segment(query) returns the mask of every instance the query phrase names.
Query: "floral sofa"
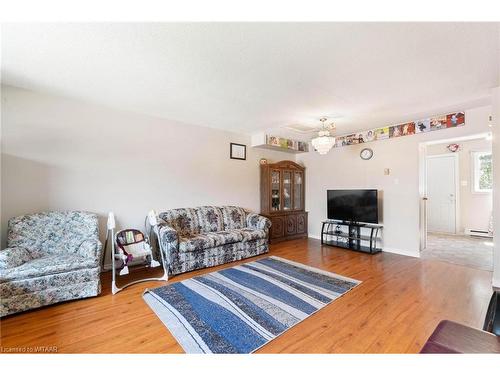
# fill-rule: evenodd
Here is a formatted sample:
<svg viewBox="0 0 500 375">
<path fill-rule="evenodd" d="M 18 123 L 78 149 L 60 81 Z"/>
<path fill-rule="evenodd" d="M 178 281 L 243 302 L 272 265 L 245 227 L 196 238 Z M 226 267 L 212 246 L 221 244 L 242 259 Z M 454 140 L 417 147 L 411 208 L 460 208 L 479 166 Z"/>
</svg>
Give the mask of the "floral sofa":
<svg viewBox="0 0 500 375">
<path fill-rule="evenodd" d="M 189 271 L 218 265 L 254 256 L 268 252 L 268 240 L 271 223 L 269 219 L 235 206 L 205 206 L 194 208 L 185 208 L 169 210 L 159 214 L 159 238 L 160 246 L 165 256 L 166 267 L 170 275 L 178 274 Z"/>
<path fill-rule="evenodd" d="M 7 248 L 0 251 L 0 317 L 15 313 L 63 301 L 95 296 L 100 293 L 100 269 L 102 254 L 102 246 L 98 238 L 98 224 L 97 215 L 79 211 L 68 211 L 64 212 L 47 212 L 21 216 L 10 219 L 8 225 Z"/>
</svg>

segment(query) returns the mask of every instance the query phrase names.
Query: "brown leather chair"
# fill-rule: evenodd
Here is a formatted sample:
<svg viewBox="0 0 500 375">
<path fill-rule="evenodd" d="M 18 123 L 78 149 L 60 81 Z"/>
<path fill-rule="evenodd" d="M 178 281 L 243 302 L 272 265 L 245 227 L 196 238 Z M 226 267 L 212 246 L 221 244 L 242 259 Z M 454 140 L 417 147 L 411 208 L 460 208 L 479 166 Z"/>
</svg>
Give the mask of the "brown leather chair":
<svg viewBox="0 0 500 375">
<path fill-rule="evenodd" d="M 496 336 L 500 336 L 500 291 L 494 291 L 487 310 L 485 321 L 483 326 L 483 330 L 495 334 Z"/>
<path fill-rule="evenodd" d="M 423 347 L 420 353 L 500 353 L 500 337 L 488 332 L 470 327 L 448 320 L 443 320 L 438 325 Z"/>
</svg>

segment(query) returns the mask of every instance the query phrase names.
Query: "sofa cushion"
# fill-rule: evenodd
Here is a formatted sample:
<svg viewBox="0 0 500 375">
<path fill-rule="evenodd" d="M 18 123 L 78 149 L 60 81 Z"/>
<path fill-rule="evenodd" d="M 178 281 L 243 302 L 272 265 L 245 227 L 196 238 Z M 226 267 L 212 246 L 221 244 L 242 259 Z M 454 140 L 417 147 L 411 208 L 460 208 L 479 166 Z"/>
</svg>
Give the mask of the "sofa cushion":
<svg viewBox="0 0 500 375">
<path fill-rule="evenodd" d="M 221 206 L 222 217 L 223 215 L 224 230 L 241 229 L 246 227 L 246 214 L 243 208 L 234 206 Z"/>
<path fill-rule="evenodd" d="M 215 245 L 215 246 L 219 246 L 227 244 L 233 244 L 231 243 L 241 242 L 243 238 L 239 231 L 240 230 L 231 230 L 227 231 L 223 231 L 207 233 L 204 234 L 208 236 L 213 239 L 214 239 Z"/>
<path fill-rule="evenodd" d="M 88 268 L 50 275 L 45 275 L 17 280 L 18 279 L 0 283 L 0 301 L 2 304 L 8 299 L 18 297 L 22 295 L 31 295 L 33 297 L 37 294 L 45 295 L 46 292 L 50 293 L 54 289 L 62 289 L 66 287 L 75 292 L 80 291 L 79 284 L 91 282 L 99 284 L 100 276 L 100 270 L 96 267 L 92 268 Z M 10 306 L 15 308 L 17 306 Z"/>
<path fill-rule="evenodd" d="M 212 232 L 216 232 L 224 230 L 222 213 L 219 207 L 213 206 L 202 206 L 195 209 L 197 216 L 199 227 L 199 233 Z"/>
<path fill-rule="evenodd" d="M 62 273 L 80 269 L 97 267 L 96 261 L 94 259 L 73 254 L 50 254 L 39 258 L 31 260 L 17 267 L 0 270 L 0 282 L 4 282 L 12 280 L 19 280 Z"/>
<path fill-rule="evenodd" d="M 191 208 L 181 208 L 177 209 L 168 210 L 159 214 L 159 217 L 169 226 L 173 228 L 177 231 L 180 236 L 189 237 L 190 235 L 199 234 L 199 226 L 197 214 L 195 209 Z"/>
<path fill-rule="evenodd" d="M 265 230 L 257 229 L 246 228 L 242 229 L 236 230 L 242 237 L 242 242 L 246 242 L 251 241 L 262 239 L 267 239 L 268 235 L 268 234 Z"/>
<path fill-rule="evenodd" d="M 206 234 L 196 234 L 198 235 L 182 236 L 179 237 L 179 252 L 187 252 L 204 250 L 210 248 L 215 247 L 215 240 Z"/>
<path fill-rule="evenodd" d="M 0 269 L 4 269 L 16 267 L 20 266 L 25 263 L 29 261 L 33 258 L 29 250 L 19 247 L 12 248 L 7 248 L 0 251 Z"/>
<path fill-rule="evenodd" d="M 45 254 L 50 253 L 59 253 L 76 252 L 83 241 L 90 240 L 98 241 L 98 219 L 96 214 L 82 211 L 52 211 L 26 215 L 11 218 L 8 223 L 7 247 L 22 247 L 32 251 L 39 251 Z"/>
</svg>

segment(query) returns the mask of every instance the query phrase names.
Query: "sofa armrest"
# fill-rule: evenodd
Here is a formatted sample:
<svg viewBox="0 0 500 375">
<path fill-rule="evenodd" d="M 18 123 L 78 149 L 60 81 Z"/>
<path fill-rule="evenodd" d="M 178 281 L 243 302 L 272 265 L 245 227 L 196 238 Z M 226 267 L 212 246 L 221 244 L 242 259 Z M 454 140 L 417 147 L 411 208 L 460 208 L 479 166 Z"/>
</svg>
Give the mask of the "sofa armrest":
<svg viewBox="0 0 500 375">
<path fill-rule="evenodd" d="M 102 244 L 99 240 L 95 239 L 89 239 L 83 241 L 76 250 L 75 254 L 86 258 L 90 258 L 94 260 L 96 265 L 100 264 L 102 259 Z"/>
<path fill-rule="evenodd" d="M 249 213 L 251 214 L 248 214 L 246 219 L 247 225 L 247 227 L 254 229 L 268 230 L 271 226 L 271 221 L 267 218 L 258 214 L 254 213 Z"/>
<path fill-rule="evenodd" d="M 179 239 L 178 232 L 173 228 L 163 221 L 158 222 L 158 239 L 161 251 L 163 251 L 167 265 L 171 263 L 170 262 L 172 252 L 178 250 L 178 241 Z"/>
<path fill-rule="evenodd" d="M 0 251 L 0 269 L 4 269 L 17 267 L 33 259 L 32 255 L 28 249 L 21 247 L 10 247 L 12 248 L 7 248 Z"/>
</svg>

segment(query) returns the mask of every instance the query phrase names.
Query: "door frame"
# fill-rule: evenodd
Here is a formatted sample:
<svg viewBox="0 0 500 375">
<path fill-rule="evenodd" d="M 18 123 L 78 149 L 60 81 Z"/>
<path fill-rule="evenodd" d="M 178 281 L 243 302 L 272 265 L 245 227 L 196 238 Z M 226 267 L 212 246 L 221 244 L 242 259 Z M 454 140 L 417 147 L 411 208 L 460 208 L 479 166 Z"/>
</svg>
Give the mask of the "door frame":
<svg viewBox="0 0 500 375">
<path fill-rule="evenodd" d="M 427 218 L 425 198 L 427 197 L 427 183 L 426 179 L 427 177 L 426 168 L 427 164 L 426 159 L 428 146 L 438 144 L 447 145 L 445 144 L 455 143 L 485 138 L 486 136 L 491 135 L 491 132 L 482 132 L 458 137 L 446 138 L 420 142 L 418 145 L 419 157 L 419 208 L 420 206 L 419 223 L 420 251 L 425 250 L 427 243 Z M 457 201 L 458 203 L 459 196 L 457 196 Z M 459 178 L 457 178 L 458 184 L 459 182 Z M 494 183 L 494 189 L 495 187 L 495 181 Z"/>
<path fill-rule="evenodd" d="M 454 159 L 455 179 L 455 229 L 453 234 L 457 235 L 459 231 L 460 217 L 460 199 L 459 192 L 460 194 L 459 161 L 459 155 L 456 153 L 445 153 L 441 154 L 431 155 L 426 155 L 425 158 L 424 168 L 425 170 L 425 197 L 427 197 L 428 191 L 427 163 L 429 159 L 435 159 L 448 157 Z M 424 211 L 425 217 L 424 216 L 425 225 L 424 227 L 427 234 L 428 229 L 427 226 L 428 221 L 427 210 L 427 199 L 424 202 L 425 207 Z"/>
</svg>

